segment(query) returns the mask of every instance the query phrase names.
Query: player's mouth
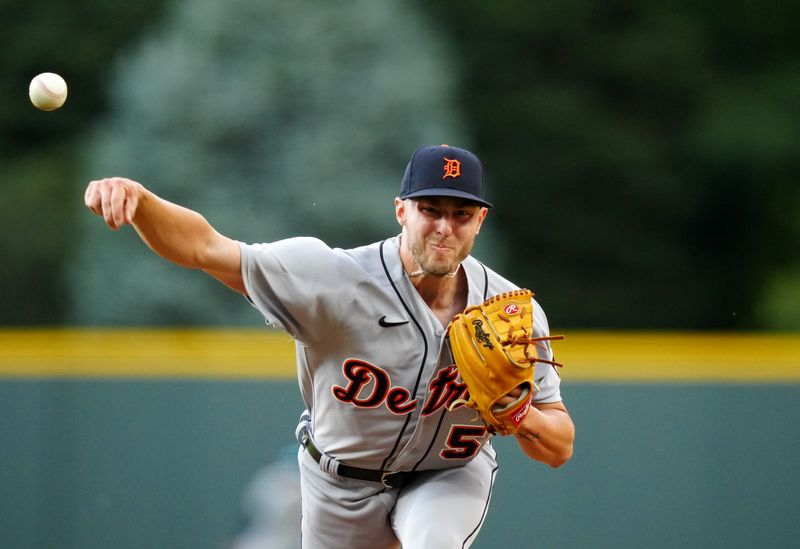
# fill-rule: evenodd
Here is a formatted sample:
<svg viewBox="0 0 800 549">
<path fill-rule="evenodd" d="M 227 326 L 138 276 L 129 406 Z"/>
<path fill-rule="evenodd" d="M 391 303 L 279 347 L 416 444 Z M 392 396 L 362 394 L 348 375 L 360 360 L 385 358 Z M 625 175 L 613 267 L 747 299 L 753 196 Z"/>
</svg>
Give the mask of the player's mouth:
<svg viewBox="0 0 800 549">
<path fill-rule="evenodd" d="M 455 249 L 451 246 L 446 245 L 442 243 L 435 243 L 435 242 L 430 244 L 430 248 L 434 251 L 440 253 L 444 253 L 449 252 L 454 250 Z"/>
</svg>

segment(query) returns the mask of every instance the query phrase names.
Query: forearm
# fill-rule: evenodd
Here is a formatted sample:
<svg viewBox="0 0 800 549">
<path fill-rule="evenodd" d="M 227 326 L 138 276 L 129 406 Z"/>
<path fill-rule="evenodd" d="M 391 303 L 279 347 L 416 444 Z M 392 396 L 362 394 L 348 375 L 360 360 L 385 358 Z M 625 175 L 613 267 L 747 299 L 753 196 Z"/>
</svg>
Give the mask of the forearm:
<svg viewBox="0 0 800 549">
<path fill-rule="evenodd" d="M 167 201 L 141 186 L 138 207 L 132 220 L 132 224 L 142 240 L 157 254 L 168 260 L 186 268 L 203 269 L 210 268 L 209 261 L 211 247 L 219 235 L 202 215 L 194 211 Z"/>
<path fill-rule="evenodd" d="M 547 464 L 553 467 L 558 467 L 568 461 L 572 456 L 575 431 L 574 425 L 564 405 L 543 405 L 541 409 L 532 407 L 520 426 L 515 436 L 523 451 L 533 459 Z"/>
<path fill-rule="evenodd" d="M 135 181 L 120 176 L 91 181 L 87 187 L 84 197 L 86 207 L 98 216 L 102 216 L 105 222 L 114 231 L 125 225 L 133 225 L 139 236 L 154 252 L 166 259 L 186 268 L 201 269 L 232 289 L 241 293 L 246 292 L 241 273 L 241 251 L 237 242 L 220 234 L 198 213 L 160 198 Z"/>
</svg>

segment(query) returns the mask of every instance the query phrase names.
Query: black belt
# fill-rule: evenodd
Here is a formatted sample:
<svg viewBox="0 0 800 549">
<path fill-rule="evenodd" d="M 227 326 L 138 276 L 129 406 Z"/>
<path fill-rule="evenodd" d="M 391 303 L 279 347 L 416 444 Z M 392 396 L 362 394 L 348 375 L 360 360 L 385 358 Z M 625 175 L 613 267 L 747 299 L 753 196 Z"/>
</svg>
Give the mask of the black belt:
<svg viewBox="0 0 800 549">
<path fill-rule="evenodd" d="M 389 488 L 395 488 L 400 489 L 415 476 L 416 472 L 412 471 L 406 472 L 393 472 L 360 468 L 337 463 L 337 475 L 352 479 L 380 483 Z M 304 432 L 301 438 L 301 443 L 312 458 L 319 464 L 322 457 L 322 453 L 314 444 L 307 432 Z"/>
</svg>

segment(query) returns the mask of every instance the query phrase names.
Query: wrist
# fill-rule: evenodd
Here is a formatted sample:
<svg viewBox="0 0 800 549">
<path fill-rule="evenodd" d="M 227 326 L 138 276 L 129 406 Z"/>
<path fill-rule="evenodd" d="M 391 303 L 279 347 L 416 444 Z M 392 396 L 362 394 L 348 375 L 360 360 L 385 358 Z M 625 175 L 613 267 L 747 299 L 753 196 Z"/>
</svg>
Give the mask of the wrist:
<svg viewBox="0 0 800 549">
<path fill-rule="evenodd" d="M 531 405 L 528 411 L 519 426 L 515 435 L 522 439 L 531 440 L 535 440 L 539 439 L 539 430 L 537 427 L 537 423 L 538 417 L 542 415 L 541 411 L 532 406 Z"/>
</svg>

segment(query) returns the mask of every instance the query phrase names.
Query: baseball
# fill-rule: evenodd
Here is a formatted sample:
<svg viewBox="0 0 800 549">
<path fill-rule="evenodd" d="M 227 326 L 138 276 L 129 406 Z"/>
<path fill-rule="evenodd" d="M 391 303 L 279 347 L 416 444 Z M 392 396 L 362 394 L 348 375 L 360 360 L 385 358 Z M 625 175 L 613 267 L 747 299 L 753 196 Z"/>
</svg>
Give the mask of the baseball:
<svg viewBox="0 0 800 549">
<path fill-rule="evenodd" d="M 61 107 L 67 99 L 67 85 L 64 79 L 56 73 L 43 73 L 36 76 L 31 82 L 29 88 L 29 97 L 34 106 L 43 111 L 52 111 Z"/>
</svg>

